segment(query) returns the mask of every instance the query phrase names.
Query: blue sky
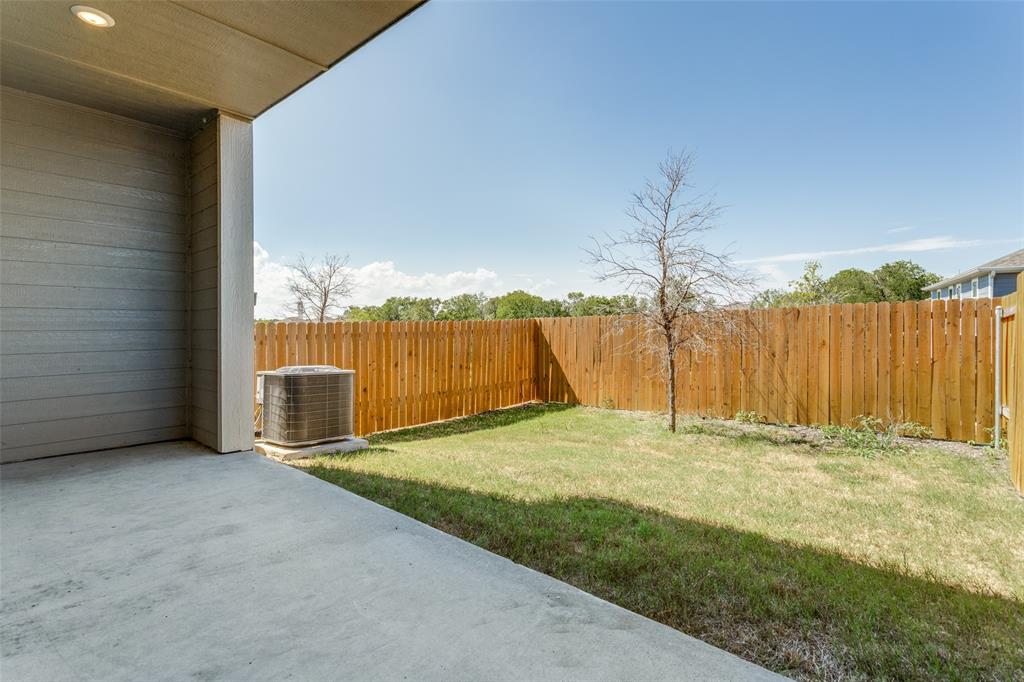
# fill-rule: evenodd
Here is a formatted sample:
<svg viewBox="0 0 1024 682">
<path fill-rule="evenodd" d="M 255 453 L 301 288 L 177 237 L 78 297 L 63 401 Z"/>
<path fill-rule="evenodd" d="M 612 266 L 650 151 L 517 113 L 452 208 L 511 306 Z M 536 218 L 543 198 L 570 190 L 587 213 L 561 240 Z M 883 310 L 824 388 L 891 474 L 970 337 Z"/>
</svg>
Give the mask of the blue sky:
<svg viewBox="0 0 1024 682">
<path fill-rule="evenodd" d="M 945 275 L 1024 246 L 1024 3 L 595 3 L 450 2 L 434 0 L 255 121 L 255 224 L 260 314 L 273 314 L 283 304 L 283 266 L 300 254 L 347 253 L 359 284 L 352 303 L 374 303 L 389 295 L 449 295 L 462 291 L 499 292 L 521 287 L 551 297 L 573 290 L 607 291 L 593 281 L 581 250 L 590 236 L 623 227 L 629 198 L 670 148 L 692 150 L 697 156 L 695 181 L 727 207 L 711 245 L 731 248 L 774 285 L 799 274 L 804 260 L 820 253 L 826 273 L 851 266 L 869 268 L 903 256 Z"/>
</svg>

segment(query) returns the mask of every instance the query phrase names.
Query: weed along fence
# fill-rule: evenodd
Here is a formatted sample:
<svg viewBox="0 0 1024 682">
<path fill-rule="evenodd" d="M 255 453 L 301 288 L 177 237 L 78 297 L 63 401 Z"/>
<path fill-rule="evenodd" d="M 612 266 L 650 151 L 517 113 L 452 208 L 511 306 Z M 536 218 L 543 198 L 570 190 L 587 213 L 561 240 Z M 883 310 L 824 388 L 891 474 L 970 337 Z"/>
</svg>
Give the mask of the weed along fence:
<svg viewBox="0 0 1024 682">
<path fill-rule="evenodd" d="M 995 416 L 995 305 L 1015 306 L 1019 294 L 1005 299 L 854 304 L 732 312 L 750 333 L 722 339 L 700 352 L 684 351 L 678 356 L 677 406 L 683 414 L 732 418 L 740 411 L 754 412 L 777 424 L 852 424 L 860 414 L 877 417 L 888 423 L 916 422 L 936 438 L 989 443 Z M 658 357 L 644 342 L 639 320 L 605 317 L 497 321 L 413 322 L 259 323 L 255 329 L 255 367 L 256 371 L 294 364 L 331 364 L 356 370 L 356 429 L 359 435 L 435 421 L 538 400 L 635 410 L 665 410 L 666 391 Z M 1007 429 L 1018 485 L 1024 487 L 1024 420 L 1011 417 L 1021 413 L 1022 329 L 1018 314 L 1002 321 L 1001 343 L 1006 361 L 1001 377 Z"/>
</svg>

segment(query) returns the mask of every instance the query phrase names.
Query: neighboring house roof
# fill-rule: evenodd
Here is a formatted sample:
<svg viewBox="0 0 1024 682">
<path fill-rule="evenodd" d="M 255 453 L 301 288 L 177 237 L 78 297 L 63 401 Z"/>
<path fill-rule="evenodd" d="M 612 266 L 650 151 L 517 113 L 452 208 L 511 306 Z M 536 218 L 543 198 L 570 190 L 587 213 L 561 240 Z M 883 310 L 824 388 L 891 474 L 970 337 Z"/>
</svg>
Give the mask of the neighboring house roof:
<svg viewBox="0 0 1024 682">
<path fill-rule="evenodd" d="M 1024 271 L 1024 249 L 1020 249 L 943 280 L 924 288 L 925 292 L 944 288 L 954 284 L 970 280 L 975 277 L 987 275 L 993 272 L 997 273 L 1015 273 Z"/>
</svg>

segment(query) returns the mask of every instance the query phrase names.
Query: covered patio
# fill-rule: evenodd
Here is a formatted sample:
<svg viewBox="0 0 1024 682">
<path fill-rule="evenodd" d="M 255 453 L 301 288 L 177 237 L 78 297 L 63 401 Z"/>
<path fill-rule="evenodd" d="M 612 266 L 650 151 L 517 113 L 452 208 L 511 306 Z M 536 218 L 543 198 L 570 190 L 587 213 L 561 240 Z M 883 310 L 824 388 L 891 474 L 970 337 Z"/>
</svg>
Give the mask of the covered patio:
<svg viewBox="0 0 1024 682">
<path fill-rule="evenodd" d="M 86 9 L 64 2 L 11 0 L 0 5 L 2 150 L 2 266 L 0 270 L 0 456 L 2 615 L 0 675 L 5 681 L 83 679 L 581 679 L 664 678 L 757 679 L 771 674 L 740 659 L 273 461 L 253 455 L 252 370 L 253 363 L 252 120 L 417 8 L 419 0 L 364 2 L 235 2 L 106 0 Z"/>
</svg>

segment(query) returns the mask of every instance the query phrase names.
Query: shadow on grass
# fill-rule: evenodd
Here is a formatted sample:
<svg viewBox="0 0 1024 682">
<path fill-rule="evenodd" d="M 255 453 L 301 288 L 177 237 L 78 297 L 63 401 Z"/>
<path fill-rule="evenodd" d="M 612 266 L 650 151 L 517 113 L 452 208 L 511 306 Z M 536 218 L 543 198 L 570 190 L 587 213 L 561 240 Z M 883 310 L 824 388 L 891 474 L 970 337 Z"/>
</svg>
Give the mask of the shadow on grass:
<svg viewBox="0 0 1024 682">
<path fill-rule="evenodd" d="M 606 499 L 578 498 L 529 502 L 454 488 L 349 471 L 326 463 L 307 468 L 310 473 L 485 548 L 782 673 L 806 679 L 1019 679 L 1024 666 L 1024 603 L 906 574 L 899 566 L 870 567 L 832 553 L 780 542 L 758 535 L 671 516 Z"/>
<path fill-rule="evenodd" d="M 421 426 L 411 427 L 372 435 L 367 437 L 371 447 L 390 444 L 439 438 L 504 427 L 520 422 L 534 419 L 573 408 L 570 404 L 544 403 L 542 404 L 531 404 L 496 410 Z"/>
<path fill-rule="evenodd" d="M 679 426 L 679 433 L 686 435 L 699 435 L 727 439 L 739 445 L 764 444 L 779 446 L 794 445 L 816 449 L 821 447 L 821 443 L 796 432 L 791 432 L 779 426 L 757 424 L 733 423 L 723 420 L 711 420 L 701 421 L 684 419 Z"/>
</svg>

